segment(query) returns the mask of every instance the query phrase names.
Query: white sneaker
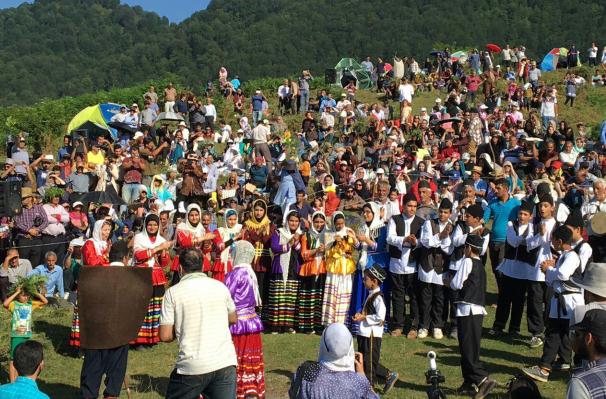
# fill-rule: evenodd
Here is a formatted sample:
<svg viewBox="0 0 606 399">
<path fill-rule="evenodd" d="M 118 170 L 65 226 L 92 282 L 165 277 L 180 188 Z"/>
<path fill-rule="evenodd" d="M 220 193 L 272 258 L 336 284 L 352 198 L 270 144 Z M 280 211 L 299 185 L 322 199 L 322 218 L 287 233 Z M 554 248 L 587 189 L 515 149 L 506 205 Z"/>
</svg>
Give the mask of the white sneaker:
<svg viewBox="0 0 606 399">
<path fill-rule="evenodd" d="M 428 336 L 428 330 L 424 328 L 420 329 L 419 328 L 417 338 L 421 339 L 429 337 Z"/>
<path fill-rule="evenodd" d="M 441 329 L 439 328 L 434 328 L 433 331 L 433 337 L 436 339 L 443 339 L 443 333 Z"/>
</svg>

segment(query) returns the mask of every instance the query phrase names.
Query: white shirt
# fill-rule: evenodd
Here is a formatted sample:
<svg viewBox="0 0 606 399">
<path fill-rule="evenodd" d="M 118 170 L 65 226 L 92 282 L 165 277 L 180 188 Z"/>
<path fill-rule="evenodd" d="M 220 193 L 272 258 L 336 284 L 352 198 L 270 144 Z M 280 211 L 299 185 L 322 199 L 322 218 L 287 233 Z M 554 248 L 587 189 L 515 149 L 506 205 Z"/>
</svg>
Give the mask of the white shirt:
<svg viewBox="0 0 606 399">
<path fill-rule="evenodd" d="M 214 104 L 208 104 L 206 105 L 205 106 L 205 112 L 206 112 L 205 116 L 208 117 L 213 117 L 213 121 L 215 121 L 217 116 L 217 112 L 215 107 Z"/>
<path fill-rule="evenodd" d="M 468 233 L 464 234 L 462 229 L 458 224 L 454 231 L 452 238 L 451 246 L 448 253 L 452 254 L 455 248 L 465 245 L 466 238 Z M 459 270 L 465 259 L 463 256 L 460 260 L 451 260 L 449 267 L 450 269 L 455 271 Z M 491 234 L 487 234 L 484 238 L 483 247 L 480 255 L 483 255 L 487 252 L 490 235 Z M 482 224 L 468 230 L 472 232 L 482 227 Z"/>
<path fill-rule="evenodd" d="M 433 235 L 431 220 L 427 220 L 423 225 L 420 240 L 422 246 L 426 248 L 441 248 L 445 253 L 449 253 L 451 244 L 451 237 L 449 234 L 445 239 L 440 239 L 439 235 L 446 227 L 449 223 L 442 223 L 438 221 L 438 233 Z M 443 273 L 439 274 L 434 270 L 427 272 L 420 266 L 418 269 L 418 276 L 419 280 L 428 283 L 440 285 L 443 285 Z M 444 271 L 446 271 L 448 265 L 444 265 Z"/>
<path fill-rule="evenodd" d="M 403 236 L 398 236 L 396 232 L 396 225 L 393 219 L 389 219 L 387 240 L 387 244 L 397 247 L 402 253 L 400 258 L 390 258 L 389 271 L 396 274 L 411 274 L 416 272 L 416 261 L 409 258 L 412 250 L 420 245 L 419 239 L 417 240 L 416 247 L 411 247 L 409 243 L 404 243 L 405 237 L 411 234 L 410 228 L 414 216 L 406 219 L 403 214 L 405 228 Z"/>
<path fill-rule="evenodd" d="M 195 375 L 206 374 L 230 366 L 237 366 L 237 359 L 228 323 L 228 314 L 235 312 L 236 308 L 229 291 L 223 283 L 205 276 L 203 273 L 192 273 L 184 276 L 178 284 L 169 288 L 163 297 L 160 325 L 173 325 L 179 346 L 179 352 L 176 364 L 177 372 L 182 375 Z"/>
<path fill-rule="evenodd" d="M 569 153 L 563 151 L 559 153 L 559 157 L 560 161 L 566 164 L 573 165 L 576 163 L 576 160 L 578 156 L 578 153 L 573 150 Z"/>
<path fill-rule="evenodd" d="M 525 280 L 534 273 L 534 265 L 531 265 L 525 262 L 513 259 L 504 259 L 502 263 L 495 269 L 507 276 L 516 279 Z M 517 248 L 520 244 L 525 243 L 526 236 L 533 236 L 533 225 L 529 223 L 525 225 L 519 225 L 517 234 L 511 221 L 508 224 L 506 232 L 506 240 L 508 244 L 515 248 Z"/>
<path fill-rule="evenodd" d="M 558 319 L 571 319 L 575 307 L 579 305 L 584 305 L 583 293 L 580 289 L 578 293 L 564 295 L 563 297 L 566 310 L 566 314 L 560 309 L 555 295 L 565 291 L 564 282 L 569 281 L 570 277 L 580 265 L 580 258 L 572 249 L 562 254 L 556 263 L 555 267 L 547 268 L 545 282 L 552 287 L 554 291 L 554 295 L 551 299 L 549 318 Z"/>
<path fill-rule="evenodd" d="M 398 88 L 399 96 L 399 101 L 401 102 L 405 100 L 411 104 L 412 104 L 412 97 L 414 94 L 414 87 L 410 84 L 400 84 Z"/>
<path fill-rule="evenodd" d="M 557 98 L 555 97 L 547 97 L 542 101 L 540 112 L 541 116 L 551 117 L 555 117 L 555 104 L 557 104 Z"/>
<path fill-rule="evenodd" d="M 546 224 L 545 234 L 541 236 L 540 231 L 534 231 L 534 235 L 526 237 L 527 250 L 531 250 L 540 247 L 540 248 L 537 254 L 537 259 L 534 267 L 526 278 L 531 281 L 545 281 L 545 275 L 540 268 L 541 263 L 545 260 L 554 259 L 551 250 L 551 235 L 556 223 L 555 219 L 552 218 L 547 220 L 542 220 L 540 224 Z"/>
<path fill-rule="evenodd" d="M 599 201 L 595 198 L 594 198 L 588 202 L 586 202 L 582 205 L 581 210 L 582 214 L 584 218 L 590 219 L 597 213 L 601 211 L 606 213 L 606 200 L 602 201 Z"/>
<path fill-rule="evenodd" d="M 383 297 L 381 295 L 377 295 L 373 302 L 373 306 L 376 313 L 372 315 L 366 315 L 366 319 L 360 322 L 358 335 L 365 337 L 371 337 L 371 335 L 376 338 L 381 338 L 383 334 L 384 327 L 383 327 L 386 315 L 386 308 Z M 370 291 L 364 305 L 365 306 L 370 296 L 380 291 L 380 286 L 375 289 Z"/>
<path fill-rule="evenodd" d="M 277 93 L 280 98 L 283 98 L 287 96 L 290 92 L 290 87 L 286 85 L 281 85 L 280 87 L 279 85 L 278 91 Z"/>
<path fill-rule="evenodd" d="M 271 133 L 269 127 L 268 127 L 263 124 L 258 124 L 252 131 L 252 137 L 254 141 L 254 144 L 258 144 L 267 143 L 269 139 Z"/>
<path fill-rule="evenodd" d="M 598 49 L 597 47 L 592 47 L 588 49 L 589 57 L 590 58 L 595 58 L 597 57 Z"/>
<path fill-rule="evenodd" d="M 457 271 L 450 284 L 451 289 L 456 290 L 461 290 L 464 283 L 473 269 L 473 264 L 471 258 L 464 257 L 459 270 Z M 479 305 L 460 301 L 456 302 L 456 310 L 455 317 L 462 317 L 472 315 L 486 315 L 487 313 L 484 307 Z"/>
<path fill-rule="evenodd" d="M 43 205 L 43 207 L 46 213 L 49 224 L 43 231 L 42 233 L 54 236 L 60 235 L 66 233 L 65 226 L 70 220 L 68 212 L 60 205 L 54 206 L 48 203 Z"/>
<path fill-rule="evenodd" d="M 592 255 L 593 251 L 591 246 L 586 242 L 581 245 L 581 246 L 578 251 L 578 255 L 579 255 L 582 267 L 583 271 L 584 270 L 588 263 L 588 262 Z M 575 242 L 571 245 L 573 249 L 583 241 L 582 237 L 581 240 L 579 240 Z"/>
</svg>

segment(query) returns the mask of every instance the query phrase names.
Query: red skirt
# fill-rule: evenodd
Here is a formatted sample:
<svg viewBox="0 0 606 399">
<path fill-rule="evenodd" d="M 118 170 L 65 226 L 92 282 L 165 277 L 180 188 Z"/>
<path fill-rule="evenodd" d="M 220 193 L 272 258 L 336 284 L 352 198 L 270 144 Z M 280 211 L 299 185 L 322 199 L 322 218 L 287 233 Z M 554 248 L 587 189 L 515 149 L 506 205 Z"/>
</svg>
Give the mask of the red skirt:
<svg viewBox="0 0 606 399">
<path fill-rule="evenodd" d="M 261 399 L 265 397 L 264 368 L 261 333 L 253 333 L 255 334 L 233 335 L 232 338 L 236 351 L 238 364 L 237 369 L 237 399 L 244 399 L 249 396 L 255 397 Z"/>
<path fill-rule="evenodd" d="M 216 260 L 211 270 L 212 274 L 212 278 L 222 282 L 224 282 L 226 277 L 227 273 L 231 272 L 233 268 L 232 266 L 232 262 L 228 260 L 227 267 L 225 267 L 225 265 L 220 259 Z"/>
</svg>

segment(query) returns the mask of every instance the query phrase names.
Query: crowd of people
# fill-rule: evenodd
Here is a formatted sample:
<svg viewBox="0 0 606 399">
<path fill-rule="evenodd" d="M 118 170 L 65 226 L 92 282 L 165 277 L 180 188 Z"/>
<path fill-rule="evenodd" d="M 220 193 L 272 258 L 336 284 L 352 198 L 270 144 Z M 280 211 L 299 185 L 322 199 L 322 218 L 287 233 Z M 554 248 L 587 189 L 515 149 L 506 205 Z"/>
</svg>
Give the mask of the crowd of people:
<svg viewBox="0 0 606 399">
<path fill-rule="evenodd" d="M 420 66 L 413 58 L 397 59 L 388 71 L 382 58 L 361 63 L 372 73 L 379 100 L 369 105 L 358 100 L 355 80 L 338 90 L 328 86 L 312 96 L 313 75 L 304 70 L 298 78 L 285 80 L 275 93 L 243 93 L 239 77 L 229 80 L 226 68 L 220 70 L 218 91 L 210 81 L 202 97 L 179 91 L 170 83 L 159 96 L 152 86 L 143 96 L 144 111 L 136 103 L 122 108 L 112 121 L 137 130 L 119 130 L 119 137 L 66 135 L 57 154 L 29 154 L 27 134 L 21 133 L 9 146 L 0 182 L 21 182 L 22 210 L 14 216 L 2 215 L 0 293 L 5 304 L 31 304 L 31 295 L 60 308 L 74 308 L 70 344 L 79 348 L 78 280 L 83 267 L 133 266 L 152 269 L 152 296 L 140 332 L 130 347 L 140 350 L 177 339 L 181 348 L 166 397 L 265 397 L 262 334 L 323 334 L 319 361 L 303 364 L 293 379 L 291 398 L 334 397 L 335 390 L 355 388 L 357 397 L 373 397 L 380 381 L 383 394 L 392 388 L 400 375 L 380 365 L 381 336 L 459 340 L 463 383 L 458 391 L 482 399 L 497 385 L 480 363 L 482 328 L 486 305 L 496 306 L 496 318 L 489 335 L 520 337 L 525 305 L 530 348 L 545 348 L 537 366 L 522 369 L 531 379 L 546 382 L 555 370 L 580 369 L 570 384 L 569 397 L 603 398 L 606 391 L 595 382 L 606 378 L 604 325 L 606 230 L 606 129 L 596 138 L 581 121 L 563 121 L 558 108 L 573 105 L 577 90 L 588 90 L 572 68 L 562 83 L 546 84 L 535 60 L 526 57 L 524 47 L 505 48 L 500 55 L 475 50 L 465 63 L 452 58 L 447 48 Z M 11 286 L 32 275 L 45 277 L 42 294 L 11 292 Z M 497 284 L 497 302 L 486 303 L 488 262 Z M 82 377 L 82 398 L 97 397 L 99 384 Z M 419 92 L 430 90 L 436 98 L 432 107 L 414 107 Z M 228 100 L 220 117 L 211 95 L 222 95 Z M 121 383 L 118 375 L 104 395 L 117 398 Z M 161 110 L 178 116 L 178 124 L 157 120 Z M 116 246 L 130 249 L 127 258 L 110 256 Z M 301 119 L 285 123 L 284 114 L 303 114 Z M 16 323 L 12 338 L 26 337 Z M 495 64 L 494 57 L 502 58 L 503 68 Z M 359 354 L 352 351 L 356 335 Z"/>
</svg>

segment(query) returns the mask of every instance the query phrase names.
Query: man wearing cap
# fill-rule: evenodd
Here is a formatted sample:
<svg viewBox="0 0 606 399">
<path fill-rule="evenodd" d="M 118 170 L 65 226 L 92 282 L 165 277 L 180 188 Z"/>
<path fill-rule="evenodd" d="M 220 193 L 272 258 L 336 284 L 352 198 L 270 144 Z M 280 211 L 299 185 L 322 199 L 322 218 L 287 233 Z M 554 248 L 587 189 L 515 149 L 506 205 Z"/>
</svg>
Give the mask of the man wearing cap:
<svg viewBox="0 0 606 399">
<path fill-rule="evenodd" d="M 11 248 L 6 251 L 6 256 L 0 269 L 0 300 L 4 301 L 8 296 L 11 285 L 17 283 L 19 277 L 25 278 L 32 269 L 32 265 L 28 259 L 20 258 L 18 250 L 15 248 Z"/>
<path fill-rule="evenodd" d="M 403 200 L 403 214 L 394 216 L 389 220 L 387 242 L 389 246 L 390 261 L 389 266 L 389 276 L 391 284 L 392 307 L 393 311 L 393 323 L 392 336 L 401 336 L 404 326 L 404 321 L 406 312 L 405 299 L 407 295 L 410 299 L 410 320 L 411 328 L 407 335 L 408 339 L 416 339 L 419 316 L 417 300 L 417 250 L 420 246 L 419 240 L 422 226 L 424 221 L 416 215 L 418 202 L 414 195 L 408 193 Z"/>
<path fill-rule="evenodd" d="M 581 321 L 570 328 L 574 331 L 573 347 L 577 353 L 586 357 L 590 362 L 580 370 L 574 373 L 568 385 L 567 399 L 601 399 L 606 398 L 606 309 L 602 308 L 591 308 L 589 309 L 583 309 L 584 313 Z"/>
<path fill-rule="evenodd" d="M 114 114 L 110 120 L 110 122 L 114 122 L 123 123 L 125 119 L 128 114 L 127 108 L 125 105 L 121 105 L 118 113 Z"/>
<path fill-rule="evenodd" d="M 593 181 L 593 189 L 594 197 L 590 200 L 584 203 L 581 208 L 583 216 L 585 220 L 589 220 L 598 212 L 606 212 L 606 179 L 602 178 Z"/>
<path fill-rule="evenodd" d="M 13 146 L 12 151 L 11 159 L 13 159 L 15 166 L 16 173 L 22 175 L 27 176 L 27 169 L 30 163 L 29 158 L 29 154 L 26 145 L 26 141 L 24 137 L 20 135 L 19 140 L 17 144 Z"/>
<path fill-rule="evenodd" d="M 33 194 L 32 189 L 28 187 L 24 187 L 21 192 L 22 202 L 22 214 L 15 216 L 15 223 L 17 235 L 17 245 L 21 257 L 28 259 L 34 265 L 40 265 L 43 253 L 42 231 L 48 226 L 48 221 L 46 213 L 42 205 L 35 205 L 33 201 Z"/>
<path fill-rule="evenodd" d="M 517 198 L 512 197 L 509 193 L 509 183 L 504 178 L 495 180 L 495 188 L 496 198 L 489 203 L 484 212 L 483 220 L 487 224 L 492 217 L 493 221 L 489 247 L 489 254 L 491 262 L 491 266 L 497 282 L 498 293 L 502 291 L 500 273 L 496 271 L 497 267 L 501 265 L 504 256 L 506 233 L 508 223 L 517 220 L 518 210 L 521 203 Z"/>
<path fill-rule="evenodd" d="M 252 131 L 252 135 L 255 151 L 256 156 L 261 156 L 265 159 L 267 166 L 269 172 L 271 173 L 272 169 L 272 159 L 271 154 L 268 143 L 270 139 L 271 131 L 270 133 L 269 122 L 266 118 L 264 121 L 259 120 L 256 127 Z"/>
<path fill-rule="evenodd" d="M 11 158 L 7 158 L 3 166 L 3 170 L 0 173 L 0 182 L 8 181 L 9 182 L 13 181 L 14 182 L 22 182 L 26 179 L 24 175 L 17 174 L 15 167 L 15 161 Z"/>
<path fill-rule="evenodd" d="M 418 187 L 419 197 L 419 202 L 417 210 L 416 215 L 424 220 L 429 220 L 435 218 L 437 215 L 437 211 L 436 206 L 432 197 L 432 192 L 430 184 L 427 180 L 424 180 L 419 183 Z"/>
</svg>

